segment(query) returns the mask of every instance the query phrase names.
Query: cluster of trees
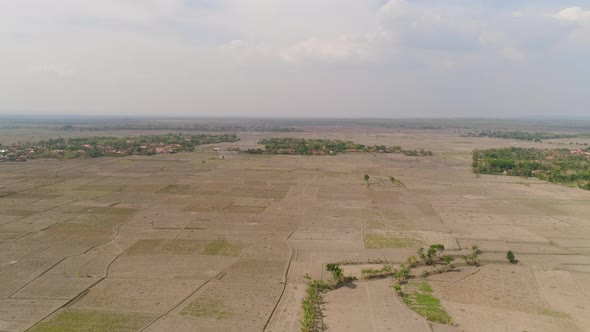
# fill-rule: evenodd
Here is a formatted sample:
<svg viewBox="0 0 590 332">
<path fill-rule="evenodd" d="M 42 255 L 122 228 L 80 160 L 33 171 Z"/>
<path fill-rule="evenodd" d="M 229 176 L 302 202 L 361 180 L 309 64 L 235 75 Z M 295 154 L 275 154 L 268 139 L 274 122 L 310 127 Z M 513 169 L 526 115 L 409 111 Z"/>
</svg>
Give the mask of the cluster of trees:
<svg viewBox="0 0 590 332">
<path fill-rule="evenodd" d="M 538 142 L 544 139 L 576 138 L 586 138 L 590 137 L 590 135 L 586 134 L 565 134 L 542 132 L 534 132 L 512 131 L 501 131 L 483 130 L 485 131 L 470 132 L 465 135 L 471 137 L 489 137 L 511 139 L 532 141 L 536 141 Z"/>
<path fill-rule="evenodd" d="M 549 149 L 520 148 L 513 147 L 484 150 L 474 150 L 472 154 L 472 167 L 475 174 L 502 174 L 514 176 L 533 177 L 554 183 L 560 183 L 577 186 L 583 189 L 590 190 L 590 156 L 585 153 L 574 153 L 567 149 Z M 590 152 L 589 147 L 585 151 Z"/>
<path fill-rule="evenodd" d="M 398 153 L 404 154 L 408 156 L 431 156 L 433 152 L 422 150 L 406 150 L 399 146 L 392 146 L 378 145 L 368 146 L 348 141 L 321 139 L 278 138 L 262 139 L 259 144 L 264 145 L 264 149 L 249 149 L 245 151 L 252 154 L 277 154 L 300 155 L 319 155 L 334 154 L 352 152 Z"/>
<path fill-rule="evenodd" d="M 28 159 L 47 158 L 68 159 L 82 157 L 87 157 L 91 158 L 109 156 L 144 155 L 153 155 L 157 153 L 172 153 L 184 151 L 194 151 L 196 145 L 200 145 L 227 142 L 235 142 L 240 139 L 234 134 L 211 135 L 207 134 L 192 135 L 172 134 L 162 135 L 141 136 L 133 137 L 105 137 L 101 136 L 70 138 L 58 138 L 46 140 L 35 143 L 23 143 L 13 144 L 5 147 L 0 144 L 0 150 L 3 150 L 5 155 L 16 160 L 23 157 Z"/>
</svg>

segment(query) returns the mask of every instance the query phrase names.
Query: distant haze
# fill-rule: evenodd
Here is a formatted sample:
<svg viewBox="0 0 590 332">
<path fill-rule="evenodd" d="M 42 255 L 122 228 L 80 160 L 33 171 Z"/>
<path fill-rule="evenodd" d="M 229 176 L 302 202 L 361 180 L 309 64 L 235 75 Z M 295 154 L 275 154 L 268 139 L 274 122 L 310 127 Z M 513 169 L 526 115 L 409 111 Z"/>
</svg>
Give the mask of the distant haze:
<svg viewBox="0 0 590 332">
<path fill-rule="evenodd" d="M 398 0 L 60 0 L 0 0 L 0 114 L 60 114 L 85 115 L 336 117 L 465 117 L 582 116 L 590 114 L 590 1 L 479 0 L 420 1 Z"/>
</svg>

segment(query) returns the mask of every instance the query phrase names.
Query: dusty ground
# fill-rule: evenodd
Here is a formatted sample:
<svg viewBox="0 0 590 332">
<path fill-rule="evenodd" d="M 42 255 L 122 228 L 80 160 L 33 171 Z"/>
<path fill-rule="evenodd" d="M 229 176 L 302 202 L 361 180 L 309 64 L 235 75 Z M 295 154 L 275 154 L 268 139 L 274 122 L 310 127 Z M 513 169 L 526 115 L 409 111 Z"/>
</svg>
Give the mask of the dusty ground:
<svg viewBox="0 0 590 332">
<path fill-rule="evenodd" d="M 362 262 L 378 260 L 394 264 L 402 262 L 420 246 L 438 241 L 456 252 L 477 243 L 483 251 L 481 268 L 430 277 L 430 283 L 457 325 L 450 327 L 430 324 L 400 303 L 386 281 L 356 282 L 354 287 L 328 292 L 323 310 L 328 328 L 334 331 L 458 330 L 481 331 L 590 331 L 590 193 L 534 180 L 493 176 L 474 177 L 469 168 L 470 149 L 505 146 L 555 146 L 548 143 L 532 143 L 495 139 L 463 138 L 444 131 L 363 133 L 332 129 L 324 132 L 291 133 L 287 136 L 336 138 L 433 150 L 436 156 L 425 158 L 377 154 L 353 154 L 328 157 L 226 155 L 222 161 L 212 147 L 202 147 L 199 152 L 149 157 L 59 161 L 39 160 L 16 164 L 0 163 L 0 331 L 45 330 L 56 327 L 84 330 L 159 331 L 298 331 L 306 272 L 314 278 L 328 278 L 324 264 L 339 261 Z M 232 146 L 252 147 L 260 138 L 286 134 L 241 134 L 242 141 Z M 513 249 L 519 262 L 516 266 L 505 263 L 505 251 Z M 388 175 L 404 181 L 405 187 L 390 183 Z M 371 177 L 369 188 L 362 179 L 365 173 Z"/>
</svg>

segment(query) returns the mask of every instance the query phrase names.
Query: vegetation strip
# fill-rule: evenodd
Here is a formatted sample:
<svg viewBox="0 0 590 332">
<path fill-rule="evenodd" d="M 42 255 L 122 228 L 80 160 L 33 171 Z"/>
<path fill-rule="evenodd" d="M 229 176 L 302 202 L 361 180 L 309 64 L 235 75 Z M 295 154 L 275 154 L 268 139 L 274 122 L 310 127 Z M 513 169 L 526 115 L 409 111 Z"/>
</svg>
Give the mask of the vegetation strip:
<svg viewBox="0 0 590 332">
<path fill-rule="evenodd" d="M 590 134 L 586 133 L 574 134 L 565 134 L 542 132 L 509 131 L 502 131 L 485 130 L 481 131 L 475 131 L 464 134 L 461 136 L 468 137 L 488 137 L 510 139 L 523 140 L 539 142 L 544 139 L 553 139 L 576 138 L 590 138 Z"/>
<path fill-rule="evenodd" d="M 240 141 L 236 134 L 222 134 L 218 135 L 202 134 L 197 135 L 167 134 L 163 135 L 140 136 L 134 137 L 110 137 L 102 136 L 71 138 L 63 138 L 51 139 L 33 143 L 17 143 L 9 145 L 0 145 L 0 161 L 25 161 L 29 159 L 47 158 L 58 159 L 69 159 L 83 157 L 95 158 L 100 157 L 118 157 L 134 155 L 143 155 L 148 156 L 158 154 L 164 154 L 188 151 L 194 151 L 198 145 Z"/>
<path fill-rule="evenodd" d="M 431 156 L 434 154 L 430 151 L 422 150 L 406 150 L 399 146 L 391 146 L 379 145 L 367 146 L 349 141 L 322 139 L 277 138 L 270 138 L 259 141 L 258 144 L 264 145 L 265 149 L 249 149 L 244 152 L 252 154 L 272 154 L 295 155 L 330 155 L 346 153 L 365 152 L 403 154 L 407 156 Z"/>
<path fill-rule="evenodd" d="M 590 190 L 590 148 L 580 149 L 550 149 L 520 148 L 513 147 L 509 148 L 501 148 L 485 150 L 473 150 L 472 155 L 472 164 L 473 172 L 477 174 L 507 175 L 511 176 L 534 177 L 541 180 L 569 185 L 581 188 L 581 189 Z"/>
<path fill-rule="evenodd" d="M 312 280 L 309 276 L 305 275 L 308 280 L 305 298 L 302 301 L 303 316 L 300 322 L 302 332 L 313 332 L 322 330 L 323 323 L 322 322 L 321 306 L 323 302 L 323 294 L 332 287 L 323 280 Z"/>
</svg>

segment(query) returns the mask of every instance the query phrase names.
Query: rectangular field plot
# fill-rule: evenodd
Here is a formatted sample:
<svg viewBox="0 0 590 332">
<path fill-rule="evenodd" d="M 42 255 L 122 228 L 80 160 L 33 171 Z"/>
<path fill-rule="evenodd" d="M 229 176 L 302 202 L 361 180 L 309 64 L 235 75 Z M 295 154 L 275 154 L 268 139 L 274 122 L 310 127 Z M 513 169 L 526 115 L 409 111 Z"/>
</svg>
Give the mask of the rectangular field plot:
<svg viewBox="0 0 590 332">
<path fill-rule="evenodd" d="M 454 283 L 432 281 L 432 285 L 435 290 L 444 300 L 454 302 L 466 304 L 485 305 L 503 309 L 509 309 L 533 313 L 538 313 L 545 309 L 549 309 L 548 305 L 539 293 L 532 271 L 527 267 L 511 265 L 486 265 L 481 267 L 479 272 L 471 275 Z"/>
<path fill-rule="evenodd" d="M 70 278 L 58 277 L 47 277 L 43 276 L 30 283 L 12 296 L 12 298 L 35 299 L 61 299 L 68 300 L 75 297 L 98 281 L 100 279 L 90 277 L 82 276 Z"/>
<path fill-rule="evenodd" d="M 525 242 L 548 243 L 548 240 L 544 237 L 538 235 L 528 230 L 521 226 L 517 226 L 507 227 L 503 225 L 473 225 L 456 224 L 448 226 L 453 230 L 454 236 L 458 239 L 469 240 L 473 239 L 484 240 L 501 240 L 519 242 Z"/>
<path fill-rule="evenodd" d="M 286 260 L 271 260 L 249 259 L 242 259 L 230 267 L 226 274 L 222 279 L 225 282 L 261 283 L 266 284 L 279 283 L 283 281 L 288 261 Z"/>
<path fill-rule="evenodd" d="M 29 258 L 14 264 L 0 271 L 0 298 L 7 298 L 31 281 L 42 274 L 60 261 L 60 258 Z"/>
<path fill-rule="evenodd" d="M 440 213 L 441 218 L 445 224 L 462 224 L 485 225 L 530 226 L 541 226 L 548 227 L 563 226 L 567 224 L 555 218 L 548 216 L 524 215 L 510 215 L 494 214 L 472 213 Z"/>
<path fill-rule="evenodd" d="M 175 278 L 207 280 L 225 269 L 239 259 L 233 257 L 206 255 L 198 255 L 193 255 L 128 255 L 120 256 L 111 266 L 109 270 L 109 277 L 118 278 L 171 279 Z"/>
<path fill-rule="evenodd" d="M 157 316 L 134 314 L 81 310 L 67 309 L 59 312 L 46 320 L 35 325 L 30 331 L 35 332 L 58 331 L 71 331 L 84 332 L 107 331 L 132 332 L 138 331 L 156 318 Z"/>
<path fill-rule="evenodd" d="M 138 241 L 126 250 L 125 254 L 130 255 L 143 255 L 150 254 L 154 255 L 161 254 L 193 254 L 216 255 L 238 257 L 244 248 L 240 243 L 235 243 L 224 240 L 215 240 L 211 241 L 180 239 L 162 240 L 150 239 L 146 239 Z"/>
<path fill-rule="evenodd" d="M 250 284 L 223 282 L 212 282 L 207 285 L 173 311 L 173 315 L 207 322 L 212 321 L 227 322 L 235 325 L 258 328 L 258 330 L 262 330 L 272 311 L 282 291 L 282 285 L 278 283 L 264 284 Z"/>
<path fill-rule="evenodd" d="M 50 300 L 36 299 L 32 300 L 26 299 L 0 299 L 0 331 L 12 332 L 23 331 L 32 325 L 37 321 L 48 315 L 59 308 L 67 302 L 66 300 Z"/>
<path fill-rule="evenodd" d="M 299 240 L 304 240 L 302 239 L 311 240 L 362 240 L 362 227 L 337 227 L 306 225 L 302 225 L 291 235 L 290 239 Z"/>
<path fill-rule="evenodd" d="M 129 279 L 107 278 L 96 285 L 82 298 L 74 304 L 73 308 L 80 309 L 107 310 L 120 312 L 124 311 L 153 314 L 162 314 L 169 310 L 193 292 L 205 282 L 204 280 L 179 280 L 157 279 Z"/>
<path fill-rule="evenodd" d="M 46 272 L 44 276 L 63 277 L 105 277 L 108 266 L 115 258 L 115 256 L 108 255 L 86 254 L 85 255 L 68 257 Z"/>
<path fill-rule="evenodd" d="M 284 191 L 278 190 L 275 188 L 270 187 L 267 189 L 256 188 L 244 187 L 236 187 L 229 190 L 225 195 L 232 197 L 236 196 L 237 197 L 263 198 L 274 199 L 280 199 L 284 198 L 287 192 L 286 190 Z"/>
<path fill-rule="evenodd" d="M 223 211 L 227 213 L 254 214 L 262 213 L 265 209 L 267 207 L 259 206 L 245 206 L 235 205 L 231 204 L 231 205 L 226 206 Z"/>
</svg>

